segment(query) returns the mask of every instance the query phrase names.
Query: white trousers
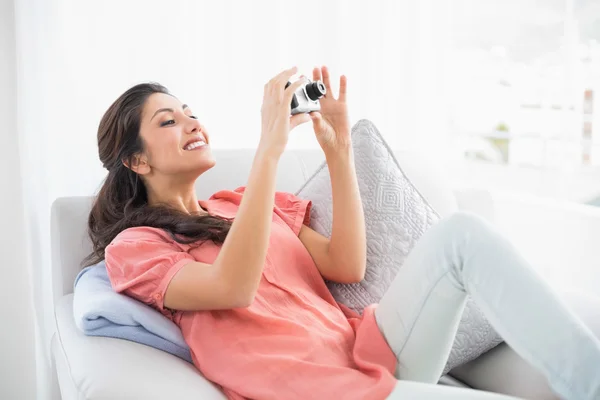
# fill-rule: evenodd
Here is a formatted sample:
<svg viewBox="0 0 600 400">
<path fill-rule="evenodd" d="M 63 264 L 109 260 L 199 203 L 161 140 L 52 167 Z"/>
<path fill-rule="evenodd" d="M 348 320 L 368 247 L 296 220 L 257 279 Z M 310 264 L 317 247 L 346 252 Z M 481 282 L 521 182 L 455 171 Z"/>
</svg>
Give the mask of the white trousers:
<svg viewBox="0 0 600 400">
<path fill-rule="evenodd" d="M 398 384 L 388 399 L 462 399 L 467 400 L 482 399 L 497 400 L 514 398 L 492 393 L 436 385 L 446 364 L 463 311 L 467 295 L 471 296 L 495 329 L 513 349 L 546 377 L 552 389 L 564 400 L 600 400 L 600 341 L 567 306 L 506 239 L 481 218 L 467 213 L 457 213 L 433 226 L 425 233 L 410 254 L 376 310 L 375 315 L 379 328 L 398 359 L 397 372 Z"/>
</svg>

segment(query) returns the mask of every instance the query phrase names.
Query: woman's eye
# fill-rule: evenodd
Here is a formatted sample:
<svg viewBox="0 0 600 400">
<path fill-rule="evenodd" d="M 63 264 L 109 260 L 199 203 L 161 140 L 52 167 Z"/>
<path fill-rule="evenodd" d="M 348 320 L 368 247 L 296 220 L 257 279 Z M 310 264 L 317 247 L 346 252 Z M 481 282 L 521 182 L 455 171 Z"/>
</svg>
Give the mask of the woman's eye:
<svg viewBox="0 0 600 400">
<path fill-rule="evenodd" d="M 194 119 L 198 119 L 197 116 L 193 115 L 190 115 L 189 117 Z"/>
<path fill-rule="evenodd" d="M 175 122 L 175 120 L 171 119 L 172 120 L 165 121 L 160 124 L 161 127 L 174 124 Z"/>
</svg>

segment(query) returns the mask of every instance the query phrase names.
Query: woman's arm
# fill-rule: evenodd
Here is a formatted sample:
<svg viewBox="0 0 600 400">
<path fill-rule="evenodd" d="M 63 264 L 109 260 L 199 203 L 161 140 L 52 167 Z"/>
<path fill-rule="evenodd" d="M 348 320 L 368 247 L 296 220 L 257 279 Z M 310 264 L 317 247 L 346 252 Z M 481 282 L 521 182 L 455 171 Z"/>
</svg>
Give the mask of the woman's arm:
<svg viewBox="0 0 600 400">
<path fill-rule="evenodd" d="M 165 307 L 178 310 L 213 310 L 246 307 L 251 304 L 258 286 L 266 257 L 274 200 L 276 171 L 279 158 L 277 154 L 259 151 L 255 157 L 246 187 L 238 211 L 220 251 L 213 264 L 194 262 L 185 265 L 173 278 L 167 288 L 164 300 Z"/>
<path fill-rule="evenodd" d="M 266 153 L 256 155 L 253 165 L 238 211 L 228 234 L 218 255 L 213 264 L 219 271 L 219 280 L 227 284 L 230 291 L 230 297 L 238 300 L 240 306 L 247 306 L 252 302 L 259 283 L 266 257 L 274 204 L 275 184 L 275 179 L 279 156 Z"/>
<path fill-rule="evenodd" d="M 172 279 L 165 294 L 164 302 L 167 307 L 180 310 L 201 310 L 245 307 L 251 304 L 258 289 L 267 252 L 274 204 L 276 171 L 279 159 L 287 143 L 289 131 L 302 122 L 307 122 L 308 117 L 304 115 L 289 116 L 289 108 L 294 92 L 303 82 L 299 80 L 284 90 L 285 85 L 297 69 L 293 68 L 285 71 L 275 77 L 265 86 L 262 110 L 262 127 L 261 138 L 246 187 L 238 211 L 227 236 L 217 257 L 212 265 L 194 262 L 185 265 Z"/>
<path fill-rule="evenodd" d="M 366 266 L 366 237 L 364 215 L 355 169 L 352 148 L 326 156 L 331 178 L 333 201 L 333 211 L 332 234 L 329 246 L 329 251 L 334 267 L 328 272 L 333 275 L 331 279 L 340 281 L 357 282 L 361 281 L 364 277 Z"/>
<path fill-rule="evenodd" d="M 345 283 L 360 282 L 364 277 L 366 266 L 366 237 L 364 217 L 354 163 L 346 101 L 346 78 L 341 76 L 339 98 L 335 99 L 331 90 L 328 69 L 324 67 L 313 71 L 313 79 L 318 80 L 322 79 L 328 92 L 320 101 L 321 113 L 312 113 L 313 125 L 317 138 L 325 154 L 331 178 L 333 201 L 333 223 L 330 241 L 304 226 L 300 233 L 300 238 L 308 249 L 322 275 L 329 280 Z"/>
<path fill-rule="evenodd" d="M 348 152 L 333 154 L 327 157 L 327 162 L 331 178 L 333 201 L 333 219 L 331 239 L 328 239 L 306 226 L 302 226 L 299 237 L 309 252 L 322 276 L 329 280 L 341 283 L 353 283 L 360 282 L 364 277 L 366 266 L 366 238 L 364 216 L 353 160 L 351 148 Z"/>
</svg>

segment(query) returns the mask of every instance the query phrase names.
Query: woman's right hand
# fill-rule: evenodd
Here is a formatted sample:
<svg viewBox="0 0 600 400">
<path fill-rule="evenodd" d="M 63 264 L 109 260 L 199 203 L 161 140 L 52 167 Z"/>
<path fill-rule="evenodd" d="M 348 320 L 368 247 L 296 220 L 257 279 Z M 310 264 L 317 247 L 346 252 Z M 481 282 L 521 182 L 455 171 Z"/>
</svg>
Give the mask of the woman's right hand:
<svg viewBox="0 0 600 400">
<path fill-rule="evenodd" d="M 295 127 L 311 120 L 308 114 L 302 113 L 290 117 L 290 109 L 293 96 L 296 91 L 305 81 L 304 79 L 299 79 L 286 88 L 285 87 L 290 78 L 297 72 L 297 68 L 295 67 L 283 71 L 270 80 L 264 87 L 264 92 L 263 103 L 261 108 L 262 124 L 261 138 L 259 148 L 279 156 L 284 152 L 288 139 L 288 133 Z"/>
</svg>

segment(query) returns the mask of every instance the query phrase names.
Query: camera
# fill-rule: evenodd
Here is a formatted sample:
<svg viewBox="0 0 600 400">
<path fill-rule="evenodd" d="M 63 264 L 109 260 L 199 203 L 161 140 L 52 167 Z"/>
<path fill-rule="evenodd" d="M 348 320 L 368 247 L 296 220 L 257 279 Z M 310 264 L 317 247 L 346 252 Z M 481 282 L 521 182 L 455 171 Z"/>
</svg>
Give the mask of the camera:
<svg viewBox="0 0 600 400">
<path fill-rule="evenodd" d="M 298 88 L 293 97 L 291 104 L 291 114 L 308 113 L 314 111 L 319 111 L 320 109 L 319 99 L 326 94 L 326 89 L 322 81 L 318 80 L 313 82 L 309 80 L 306 84 Z M 288 80 L 286 88 L 291 84 Z"/>
</svg>

